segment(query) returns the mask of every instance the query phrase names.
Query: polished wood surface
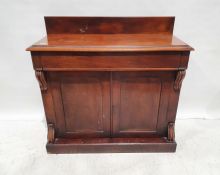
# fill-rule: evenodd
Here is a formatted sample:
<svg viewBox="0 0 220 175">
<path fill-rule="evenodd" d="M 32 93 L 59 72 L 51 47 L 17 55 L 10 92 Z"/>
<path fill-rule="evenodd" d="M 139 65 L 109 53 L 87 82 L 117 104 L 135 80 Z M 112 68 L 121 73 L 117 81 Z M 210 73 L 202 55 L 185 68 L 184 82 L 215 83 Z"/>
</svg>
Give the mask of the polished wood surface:
<svg viewBox="0 0 220 175">
<path fill-rule="evenodd" d="M 61 51 L 102 52 L 142 51 L 189 51 L 194 49 L 173 35 L 174 17 L 103 17 L 45 17 L 45 20 L 47 32 L 47 36 L 42 39 L 27 49 L 29 51 Z"/>
<path fill-rule="evenodd" d="M 105 72 L 98 73 L 94 72 L 49 72 L 48 77 L 48 81 L 52 92 L 53 100 L 57 102 L 53 105 L 55 105 L 55 109 L 57 126 L 59 129 L 59 135 L 63 137 L 79 138 L 80 137 L 99 137 L 110 136 L 110 74 Z"/>
<path fill-rule="evenodd" d="M 148 33 L 152 34 L 154 33 L 158 34 L 159 33 L 168 34 L 172 35 L 173 31 L 174 22 L 175 18 L 173 17 L 45 17 L 45 23 L 48 36 L 50 34 L 97 34 L 133 34 L 138 33 L 136 34 Z"/>
<path fill-rule="evenodd" d="M 46 146 L 48 153 L 73 153 L 116 152 L 172 152 L 176 151 L 175 132 L 175 121 L 180 91 L 188 64 L 190 52 L 194 49 L 173 35 L 174 17 L 45 17 L 47 36 L 26 49 L 31 52 L 33 65 L 41 91 L 48 128 L 48 142 Z"/>
<path fill-rule="evenodd" d="M 158 72 L 160 71 L 153 72 L 147 71 L 149 72 L 113 72 L 112 77 L 112 106 L 113 128 L 113 135 L 119 137 L 149 137 L 153 135 L 162 134 L 165 138 L 166 133 L 160 131 L 166 129 L 167 123 L 162 120 L 167 117 L 165 113 L 158 114 L 165 108 L 167 109 L 166 103 L 160 104 L 160 102 L 165 102 L 170 99 L 163 95 L 168 91 L 172 91 L 174 87 L 170 86 L 165 90 L 164 86 L 172 82 L 175 75 L 171 72 Z"/>
<path fill-rule="evenodd" d="M 36 55 L 39 59 L 40 63 L 39 68 L 43 67 L 43 70 L 48 71 L 77 70 L 109 70 L 113 71 L 118 69 L 123 70 L 135 69 L 139 70 L 148 69 L 172 69 L 177 70 L 181 68 L 181 64 L 182 54 L 178 52 L 175 52 L 145 53 L 100 53 L 102 54 L 96 53 L 88 53 L 84 54 L 80 53 L 64 52 L 44 52 L 40 53 L 36 53 Z"/>
<path fill-rule="evenodd" d="M 54 143 L 47 143 L 46 147 L 49 154 L 50 153 L 62 153 L 66 154 L 75 153 L 131 153 L 158 152 L 158 153 L 163 152 L 175 152 L 176 148 L 176 142 L 168 142 L 166 138 L 159 138 L 98 138 L 76 139 L 64 139 L 62 138 L 56 139 Z"/>
<path fill-rule="evenodd" d="M 45 37 L 27 49 L 29 51 L 73 51 L 78 52 L 76 51 L 85 52 L 114 52 L 131 51 L 129 52 L 137 51 L 141 52 L 142 51 L 189 51 L 194 49 L 186 44 L 175 36 L 164 34 L 67 34 L 52 34 Z"/>
</svg>

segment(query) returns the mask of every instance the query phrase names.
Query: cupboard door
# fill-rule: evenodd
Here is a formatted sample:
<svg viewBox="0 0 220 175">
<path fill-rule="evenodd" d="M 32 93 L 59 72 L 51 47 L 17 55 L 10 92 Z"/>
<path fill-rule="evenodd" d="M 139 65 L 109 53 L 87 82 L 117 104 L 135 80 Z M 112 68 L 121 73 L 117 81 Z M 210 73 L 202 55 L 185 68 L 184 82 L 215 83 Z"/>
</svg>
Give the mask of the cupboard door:
<svg viewBox="0 0 220 175">
<path fill-rule="evenodd" d="M 56 116 L 56 124 L 58 129 L 59 127 L 58 134 L 61 137 L 69 137 L 73 138 L 82 137 L 102 137 L 110 135 L 110 78 L 109 73 L 101 72 L 96 73 L 94 72 L 49 72 L 49 77 L 50 87 L 52 90 L 53 99 Z"/>
<path fill-rule="evenodd" d="M 113 137 L 141 137 L 157 135 L 166 135 L 165 131 L 167 126 L 166 119 L 166 114 L 164 111 L 167 107 L 169 96 L 166 95 L 170 90 L 173 78 L 171 73 L 151 72 L 115 72 L 112 76 L 112 106 L 113 134 L 112 132 Z"/>
</svg>

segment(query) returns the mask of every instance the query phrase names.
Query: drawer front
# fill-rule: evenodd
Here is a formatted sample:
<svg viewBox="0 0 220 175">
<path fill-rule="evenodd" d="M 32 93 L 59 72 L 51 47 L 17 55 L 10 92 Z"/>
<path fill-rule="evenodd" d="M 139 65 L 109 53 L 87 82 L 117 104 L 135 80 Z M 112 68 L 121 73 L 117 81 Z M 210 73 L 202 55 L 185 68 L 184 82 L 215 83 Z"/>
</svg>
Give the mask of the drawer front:
<svg viewBox="0 0 220 175">
<path fill-rule="evenodd" d="M 139 53 L 134 54 L 134 53 L 128 54 L 130 53 L 122 54 L 117 53 L 113 54 L 84 54 L 62 53 L 43 53 L 40 57 L 41 61 L 41 65 L 44 70 L 87 70 L 91 69 L 92 70 L 113 70 L 126 69 L 124 70 L 133 69 L 152 69 L 156 68 L 161 69 L 178 69 L 180 65 L 180 58 L 181 58 L 180 54 L 172 53 L 151 53 L 147 54 Z"/>
</svg>

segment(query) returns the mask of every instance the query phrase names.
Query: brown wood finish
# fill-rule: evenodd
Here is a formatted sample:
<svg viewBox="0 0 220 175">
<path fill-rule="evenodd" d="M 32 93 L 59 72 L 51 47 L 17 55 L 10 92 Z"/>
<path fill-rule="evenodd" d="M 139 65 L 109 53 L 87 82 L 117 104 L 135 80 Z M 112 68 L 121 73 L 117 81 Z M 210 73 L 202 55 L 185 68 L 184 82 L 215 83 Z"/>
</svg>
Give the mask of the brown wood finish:
<svg viewBox="0 0 220 175">
<path fill-rule="evenodd" d="M 98 138 L 76 139 L 56 139 L 56 140 L 53 144 L 49 143 L 48 142 L 46 146 L 48 153 L 127 153 L 156 152 L 175 152 L 176 148 L 176 142 L 174 141 L 170 142 L 165 138 L 160 137 L 162 138 L 157 137 L 159 138 L 101 138 L 103 139 Z"/>
<path fill-rule="evenodd" d="M 94 33 L 103 34 L 136 34 L 134 33 L 140 34 L 145 33 L 156 34 L 161 33 L 168 34 L 172 34 L 173 32 L 174 21 L 175 17 L 129 17 L 131 18 L 123 17 L 45 17 L 45 23 L 48 36 L 50 34 L 96 34 Z"/>
<path fill-rule="evenodd" d="M 182 41 L 176 37 L 172 35 L 167 34 L 163 34 L 158 34 L 77 34 L 51 34 L 43 38 L 27 49 L 29 51 L 54 51 L 61 52 L 65 51 L 70 52 L 125 52 L 141 52 L 146 51 L 144 52 L 161 51 L 190 51 L 194 49 L 187 45 Z"/>
<path fill-rule="evenodd" d="M 169 52 L 161 53 L 133 53 L 129 54 L 117 53 L 100 54 L 94 53 L 89 54 L 89 55 L 65 52 L 52 53 L 44 52 L 40 54 L 41 65 L 45 71 L 51 70 L 56 71 L 69 69 L 70 70 L 80 69 L 83 70 L 91 70 L 89 69 L 97 70 L 95 69 L 104 70 L 109 69 L 113 70 L 117 70 L 118 68 L 123 69 L 129 70 L 130 68 L 135 69 L 157 68 L 170 69 L 177 69 L 180 64 L 180 57 L 181 57 L 180 53 L 173 53 Z M 124 61 L 126 58 L 126 62 Z M 166 61 L 163 60 L 166 59 Z"/>
<path fill-rule="evenodd" d="M 174 124 L 175 126 L 174 122 L 170 122 L 169 124 L 168 122 L 168 138 L 167 136 L 168 141 L 173 142 L 175 139 L 175 133 Z"/>
<path fill-rule="evenodd" d="M 48 136 L 47 137 L 48 143 L 54 143 L 55 139 L 55 131 L 54 124 L 52 124 L 48 123 Z"/>
<path fill-rule="evenodd" d="M 106 137 L 110 136 L 110 78 L 109 73 L 103 72 L 99 73 L 93 72 L 49 72 L 49 80 L 53 98 L 54 101 L 56 101 L 55 108 L 57 126 L 59 129 L 59 136 L 64 137 L 70 137 L 74 138 L 81 137 Z"/>
<path fill-rule="evenodd" d="M 166 120 L 166 113 L 161 112 L 164 108 L 168 108 L 165 103 L 169 100 L 169 97 L 166 97 L 164 93 L 168 91 L 172 91 L 172 86 L 166 87 L 169 89 L 164 89 L 165 84 L 171 84 L 175 75 L 173 72 L 149 72 L 113 72 L 112 85 L 112 105 L 113 127 L 113 135 L 118 137 L 122 136 L 131 137 L 148 137 L 160 134 L 162 136 L 166 137 L 166 132 L 160 132 L 166 130 L 167 126 L 167 122 L 163 122 L 164 117 Z"/>
<path fill-rule="evenodd" d="M 173 35 L 174 17 L 44 17 L 48 36 L 26 49 L 31 52 L 33 64 L 38 82 L 41 90 L 48 128 L 48 138 L 47 149 L 48 153 L 73 153 L 116 152 L 172 152 L 176 151 L 175 132 L 174 128 L 180 90 L 188 64 L 190 51 L 194 49 Z"/>
</svg>

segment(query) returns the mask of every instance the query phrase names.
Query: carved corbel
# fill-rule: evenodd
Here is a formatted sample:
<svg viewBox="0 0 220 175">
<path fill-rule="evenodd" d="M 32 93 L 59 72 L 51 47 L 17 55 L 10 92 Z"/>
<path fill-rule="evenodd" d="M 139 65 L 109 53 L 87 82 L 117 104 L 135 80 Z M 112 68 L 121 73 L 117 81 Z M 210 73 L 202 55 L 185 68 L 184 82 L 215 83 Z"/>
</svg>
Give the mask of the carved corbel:
<svg viewBox="0 0 220 175">
<path fill-rule="evenodd" d="M 37 79 L 39 83 L 41 91 L 46 91 L 47 89 L 47 84 L 45 79 L 44 72 L 40 70 L 36 70 L 35 73 Z"/>
<path fill-rule="evenodd" d="M 174 130 L 175 125 L 174 122 L 170 122 L 169 124 L 168 122 L 168 139 L 167 137 L 168 141 L 172 142 L 175 141 L 175 128 Z"/>
<path fill-rule="evenodd" d="M 54 124 L 48 124 L 48 133 L 47 137 L 48 143 L 54 143 L 55 137 L 55 131 Z"/>
<path fill-rule="evenodd" d="M 174 83 L 174 90 L 180 90 L 182 83 L 183 80 L 185 76 L 186 72 L 185 70 L 181 70 L 179 71 L 178 71 L 175 82 Z"/>
</svg>

